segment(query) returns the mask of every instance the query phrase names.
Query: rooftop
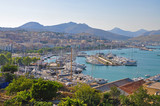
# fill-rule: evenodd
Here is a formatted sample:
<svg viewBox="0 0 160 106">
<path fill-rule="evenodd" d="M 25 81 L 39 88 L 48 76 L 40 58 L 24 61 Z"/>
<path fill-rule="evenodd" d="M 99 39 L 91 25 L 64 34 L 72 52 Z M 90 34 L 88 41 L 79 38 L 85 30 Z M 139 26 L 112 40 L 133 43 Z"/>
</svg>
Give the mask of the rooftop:
<svg viewBox="0 0 160 106">
<path fill-rule="evenodd" d="M 123 79 L 115 81 L 101 85 L 97 87 L 94 87 L 94 88 L 103 92 L 110 90 L 110 88 L 114 86 L 119 87 L 128 83 L 132 82 L 134 81 L 128 78 L 124 78 L 126 79 Z"/>
<path fill-rule="evenodd" d="M 121 86 L 119 88 L 129 94 L 131 94 L 135 91 L 146 82 L 143 80 L 138 80 L 140 81 L 131 82 Z"/>
<path fill-rule="evenodd" d="M 149 86 L 146 87 L 150 88 L 159 89 L 160 91 L 160 82 L 153 82 L 151 83 L 145 84 Z"/>
</svg>

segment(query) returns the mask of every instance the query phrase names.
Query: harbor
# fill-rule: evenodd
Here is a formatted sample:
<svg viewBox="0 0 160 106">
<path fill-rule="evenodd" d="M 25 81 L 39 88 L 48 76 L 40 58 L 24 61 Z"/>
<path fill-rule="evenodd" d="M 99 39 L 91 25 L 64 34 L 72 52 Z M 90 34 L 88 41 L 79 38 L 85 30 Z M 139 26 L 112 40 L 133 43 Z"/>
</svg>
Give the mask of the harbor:
<svg viewBox="0 0 160 106">
<path fill-rule="evenodd" d="M 102 66 L 100 65 L 111 66 L 123 66 L 121 65 L 130 66 L 137 66 L 137 62 L 134 60 L 123 57 L 116 56 L 115 54 L 110 53 L 106 54 L 102 53 L 97 53 L 99 54 L 88 56 L 86 58 L 86 62 L 94 65 L 98 65 Z"/>
<path fill-rule="evenodd" d="M 72 59 L 71 58 L 71 54 L 69 53 L 57 56 L 52 54 L 44 55 L 44 56 L 40 58 L 42 59 L 32 66 L 30 66 L 26 69 L 22 67 L 19 69 L 23 71 L 18 73 L 29 72 L 30 72 L 37 78 L 42 78 L 52 80 L 56 80 L 64 83 L 68 85 L 79 82 L 91 83 L 96 82 L 96 84 L 105 83 L 125 78 L 130 78 L 134 80 L 144 79 L 147 74 L 151 76 L 153 76 L 158 73 L 159 64 L 159 60 L 156 55 L 159 51 L 160 50 L 150 51 L 145 51 L 135 48 L 131 54 L 132 47 L 128 49 L 113 49 L 111 54 L 110 50 L 101 50 L 100 54 L 98 50 L 90 51 L 85 51 L 78 53 L 72 53 Z M 134 54 L 133 59 L 136 60 L 136 65 L 128 65 L 125 63 L 129 60 L 131 61 L 130 56 L 131 58 Z M 149 56 L 156 57 L 151 59 L 157 60 L 157 63 L 149 63 L 148 59 L 152 58 Z M 147 67 L 148 63 L 155 67 L 149 68 L 151 67 Z M 143 70 L 142 65 L 146 67 Z M 40 69 L 38 67 L 40 66 L 44 66 Z M 143 57 L 144 61 L 140 58 Z M 151 69 L 156 68 L 153 70 Z"/>
</svg>

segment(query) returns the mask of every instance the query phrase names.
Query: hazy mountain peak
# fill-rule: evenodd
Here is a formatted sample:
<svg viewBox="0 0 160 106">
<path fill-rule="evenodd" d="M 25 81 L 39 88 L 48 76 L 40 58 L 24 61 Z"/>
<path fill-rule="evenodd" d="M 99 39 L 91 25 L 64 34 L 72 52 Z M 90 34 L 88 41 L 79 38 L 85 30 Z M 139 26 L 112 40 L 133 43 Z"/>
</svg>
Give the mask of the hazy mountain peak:
<svg viewBox="0 0 160 106">
<path fill-rule="evenodd" d="M 140 31 L 138 32 L 147 32 L 147 30 L 143 29 L 140 29 L 137 31 L 136 32 Z"/>
<path fill-rule="evenodd" d="M 68 24 L 77 24 L 77 23 L 70 21 L 72 22 L 65 23 Z"/>
<path fill-rule="evenodd" d="M 116 27 L 111 30 L 118 29 L 123 30 L 117 27 Z"/>
<path fill-rule="evenodd" d="M 130 31 L 123 30 L 117 27 L 116 27 L 111 30 L 110 31 L 110 32 L 118 34 L 127 36 L 132 37 L 140 36 L 142 34 L 146 32 L 147 32 L 147 30 L 141 29 L 137 31 L 134 32 Z"/>
<path fill-rule="evenodd" d="M 19 27 L 20 28 L 24 28 L 27 29 L 25 28 L 32 29 L 42 29 L 44 26 L 37 22 L 29 22 Z"/>
</svg>

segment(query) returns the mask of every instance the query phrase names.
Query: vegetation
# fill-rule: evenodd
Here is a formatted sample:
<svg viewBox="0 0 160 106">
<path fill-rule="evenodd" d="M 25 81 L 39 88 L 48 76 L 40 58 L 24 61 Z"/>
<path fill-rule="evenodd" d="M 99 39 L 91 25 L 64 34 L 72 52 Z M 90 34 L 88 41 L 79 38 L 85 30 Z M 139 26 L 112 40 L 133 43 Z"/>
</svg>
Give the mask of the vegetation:
<svg viewBox="0 0 160 106">
<path fill-rule="evenodd" d="M 34 101 L 34 106 L 53 106 L 53 103 L 51 102 L 40 101 L 36 101 L 35 103 Z"/>
<path fill-rule="evenodd" d="M 31 58 L 27 56 L 28 57 L 24 57 L 23 59 L 23 63 L 26 67 L 27 66 L 32 62 L 32 59 Z"/>
<path fill-rule="evenodd" d="M 75 98 L 81 100 L 85 102 L 83 103 L 85 103 L 89 106 L 98 105 L 100 102 L 101 97 L 99 92 L 98 92 L 94 89 L 89 86 L 90 85 L 84 84 L 78 84 L 75 88 L 76 92 L 75 93 Z"/>
<path fill-rule="evenodd" d="M 7 65 L 11 64 L 12 65 L 13 64 L 26 65 L 26 66 L 33 62 L 33 63 L 37 62 L 40 58 L 35 57 L 31 58 L 27 56 L 28 57 L 12 57 L 12 54 L 10 52 L 7 52 L 0 54 L 0 65 L 4 65 L 9 64 Z"/>
<path fill-rule="evenodd" d="M 90 87 L 89 85 L 85 84 L 78 84 L 77 86 L 73 87 L 72 91 L 67 90 L 68 92 L 72 92 L 73 96 L 69 97 L 61 98 L 58 99 L 62 101 L 57 105 L 60 106 L 131 106 L 156 106 L 160 105 L 160 96 L 152 95 L 147 94 L 147 91 L 141 87 L 135 92 L 131 95 L 129 96 L 121 95 L 119 90 L 115 87 L 112 87 L 110 91 L 108 92 L 103 93 L 96 90 Z M 60 95 L 58 95 L 58 90 L 62 90 L 62 84 L 61 84 L 57 82 L 40 79 L 30 79 L 23 76 L 22 76 L 15 79 L 10 83 L 8 87 L 5 88 L 7 94 L 12 95 L 14 96 L 10 99 L 5 101 L 4 105 L 6 106 L 10 105 L 17 106 L 27 105 L 42 106 L 51 106 L 52 104 L 53 103 L 48 101 L 53 100 Z"/>
<path fill-rule="evenodd" d="M 65 46 L 67 47 L 58 47 L 48 48 L 44 48 L 36 50 L 29 50 L 25 52 L 30 53 L 36 53 L 43 54 L 41 53 L 45 54 L 47 52 L 55 52 L 61 50 L 66 50 L 66 49 L 71 47 L 69 46 Z"/>
<path fill-rule="evenodd" d="M 0 54 L 0 65 L 5 65 L 8 61 L 7 57 L 3 54 Z"/>
<path fill-rule="evenodd" d="M 88 105 L 83 103 L 85 102 L 78 100 L 80 99 L 73 99 L 69 97 L 65 98 L 57 105 L 60 106 L 86 106 Z"/>
<path fill-rule="evenodd" d="M 17 95 L 10 99 L 6 101 L 5 100 L 4 106 L 8 106 L 11 105 L 16 106 L 20 106 L 28 102 L 29 99 L 30 101 L 30 92 L 29 92 L 25 90 L 23 91 L 21 91 L 17 93 Z"/>
<path fill-rule="evenodd" d="M 5 88 L 6 92 L 6 94 L 11 95 L 13 95 L 13 97 L 5 102 L 5 104 L 6 106 L 10 105 L 21 106 L 25 104 L 30 104 L 38 106 L 51 106 L 52 104 L 51 102 L 47 102 L 45 101 L 52 100 L 54 96 L 55 97 L 57 96 L 57 92 L 63 85 L 59 83 L 54 81 L 50 81 L 41 79 L 31 79 L 24 77 L 26 76 L 22 76 L 15 79 L 10 83 L 8 87 Z"/>
<path fill-rule="evenodd" d="M 32 97 L 33 98 L 37 100 L 51 100 L 52 98 L 57 96 L 57 92 L 60 87 L 62 87 L 62 85 L 56 82 L 51 81 L 47 81 L 40 79 L 35 83 L 34 83 L 31 89 L 31 93 Z"/>
<path fill-rule="evenodd" d="M 11 73 L 2 73 L 2 76 L 6 77 L 5 78 L 5 82 L 10 82 L 17 77 L 15 76 L 17 75 L 15 75 Z"/>
<path fill-rule="evenodd" d="M 7 94 L 11 95 L 21 91 L 27 90 L 31 88 L 34 80 L 26 78 L 23 76 L 20 77 L 16 79 L 13 79 L 12 83 L 8 84 L 10 85 L 5 88 L 5 89 L 7 93 Z"/>
<path fill-rule="evenodd" d="M 110 93 L 112 97 L 116 99 L 117 98 L 119 97 L 121 93 L 120 92 L 117 88 L 118 87 L 113 86 L 115 87 L 111 87 L 111 89 Z"/>
<path fill-rule="evenodd" d="M 1 71 L 4 72 L 8 72 L 13 73 L 17 71 L 18 71 L 18 67 L 16 65 L 6 64 L 7 65 L 3 65 L 1 68 Z"/>
</svg>

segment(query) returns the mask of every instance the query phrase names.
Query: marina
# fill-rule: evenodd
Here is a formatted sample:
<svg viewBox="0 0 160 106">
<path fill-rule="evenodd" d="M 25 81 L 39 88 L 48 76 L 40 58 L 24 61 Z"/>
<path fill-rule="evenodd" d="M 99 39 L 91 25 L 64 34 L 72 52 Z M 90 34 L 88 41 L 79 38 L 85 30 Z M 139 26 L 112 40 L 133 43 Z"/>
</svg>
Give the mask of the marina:
<svg viewBox="0 0 160 106">
<path fill-rule="evenodd" d="M 103 65 L 108 66 L 123 66 L 121 65 L 130 66 L 137 66 L 137 61 L 136 61 L 132 59 L 130 59 L 123 57 L 115 56 L 117 55 L 110 53 L 106 54 L 100 53 L 102 54 L 98 54 L 89 56 L 86 57 L 86 62 L 94 65 L 99 65 L 99 66 Z"/>
<path fill-rule="evenodd" d="M 66 83 L 71 82 L 71 81 L 75 83 L 79 82 L 83 82 L 90 83 L 96 82 L 96 84 L 106 83 L 125 78 L 129 78 L 135 80 L 135 81 L 148 78 L 148 77 L 153 76 L 159 73 L 160 63 L 160 58 L 155 55 L 160 51 L 159 49 L 154 49 L 154 51 L 145 51 L 135 48 L 129 48 L 125 49 L 113 49 L 111 54 L 111 50 L 101 50 L 100 54 L 98 50 L 88 51 L 84 51 L 77 56 L 74 53 L 71 60 L 71 55 L 70 53 L 57 56 L 54 55 L 46 56 L 41 57 L 42 61 L 37 62 L 37 64 L 34 69 L 34 66 L 25 69 L 23 68 L 19 68 L 25 72 L 32 72 L 35 77 L 41 77 L 45 79 L 56 80 Z M 41 69 L 41 72 L 38 67 L 38 64 L 43 66 L 47 65 L 48 68 Z M 133 57 L 133 62 L 130 67 L 126 62 L 131 61 L 132 61 L 129 57 Z M 47 57 L 47 60 L 42 58 Z M 134 62 L 136 62 L 135 66 Z M 72 64 L 71 62 L 72 59 Z"/>
<path fill-rule="evenodd" d="M 85 69 L 82 73 L 86 75 L 90 75 L 94 77 L 95 78 L 101 78 L 108 79 L 109 81 L 109 82 L 125 78 L 131 78 L 131 79 L 140 77 L 145 78 L 145 75 L 148 74 L 151 76 L 157 75 L 159 73 L 160 65 L 160 57 L 156 55 L 160 53 L 160 49 L 155 49 L 152 51 L 144 51 L 137 48 L 134 48 L 132 53 L 132 48 L 127 48 L 129 49 L 123 49 L 119 50 L 115 49 L 112 50 L 112 53 L 117 55 L 117 56 L 129 58 L 133 55 L 133 59 L 137 61 L 137 66 L 129 67 L 131 66 L 99 66 L 86 63 L 86 59 L 83 57 L 78 57 L 76 58 L 76 62 L 81 63 L 79 64 L 84 64 L 85 62 L 86 67 L 86 71 Z M 94 55 L 99 52 L 98 50 L 95 50 L 91 51 L 84 51 L 89 55 Z M 110 50 L 101 50 L 102 53 L 106 54 L 110 52 Z M 126 54 L 121 54 L 121 53 L 125 53 Z"/>
</svg>

